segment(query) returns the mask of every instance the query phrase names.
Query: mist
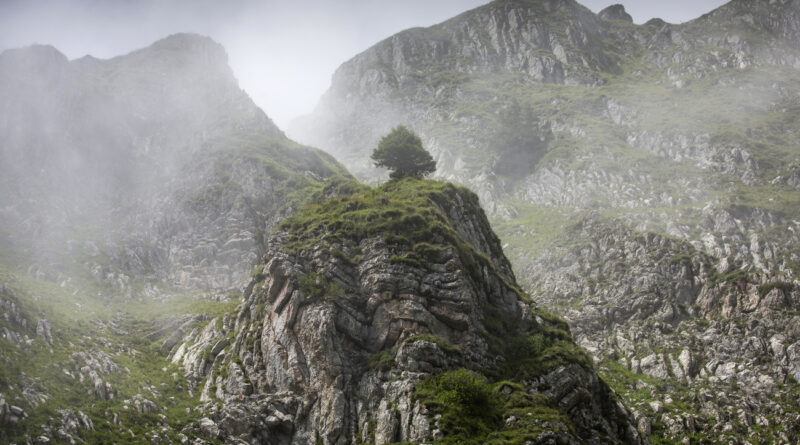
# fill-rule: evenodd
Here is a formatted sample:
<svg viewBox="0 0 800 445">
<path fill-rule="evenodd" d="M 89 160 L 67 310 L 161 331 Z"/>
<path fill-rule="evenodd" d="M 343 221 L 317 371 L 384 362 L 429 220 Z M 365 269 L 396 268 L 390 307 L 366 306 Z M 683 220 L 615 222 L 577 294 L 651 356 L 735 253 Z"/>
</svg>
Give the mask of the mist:
<svg viewBox="0 0 800 445">
<path fill-rule="evenodd" d="M 168 1 L 146 0 L 137 2 L 82 0 L 65 1 L 47 0 L 7 0 L 0 3 L 0 50 L 37 44 L 52 44 L 71 59 L 89 54 L 99 58 L 110 58 L 144 47 L 165 36 L 180 32 L 192 32 L 209 36 L 223 45 L 228 53 L 230 64 L 240 85 L 267 114 L 283 129 L 297 116 L 310 112 L 330 84 L 332 74 L 340 64 L 375 43 L 405 28 L 432 25 L 485 3 L 485 0 L 442 0 L 434 2 L 415 0 L 405 2 L 357 0 L 340 1 L 310 0 L 298 2 L 235 0 L 229 2 L 176 0 Z M 676 23 L 693 19 L 725 2 L 718 0 L 666 2 L 629 0 L 623 3 L 636 22 L 642 23 L 655 16 Z M 580 3 L 597 12 L 613 2 L 606 0 L 588 0 Z"/>
<path fill-rule="evenodd" d="M 0 400 L 0 443 L 341 443 L 538 441 L 640 443 L 651 437 L 798 443 L 800 431 L 800 220 L 800 1 L 738 0 L 709 14 L 722 0 L 625 1 L 628 17 L 619 7 L 598 15 L 612 0 L 500 0 L 481 7 L 486 0 L 311 0 L 292 3 L 268 0 L 0 0 Z M 399 123 L 416 132 L 437 165 L 431 176 L 391 181 L 370 162 L 370 151 Z M 464 377 L 477 405 L 451 404 L 448 386 Z M 455 416 L 475 425 L 452 427 Z"/>
</svg>

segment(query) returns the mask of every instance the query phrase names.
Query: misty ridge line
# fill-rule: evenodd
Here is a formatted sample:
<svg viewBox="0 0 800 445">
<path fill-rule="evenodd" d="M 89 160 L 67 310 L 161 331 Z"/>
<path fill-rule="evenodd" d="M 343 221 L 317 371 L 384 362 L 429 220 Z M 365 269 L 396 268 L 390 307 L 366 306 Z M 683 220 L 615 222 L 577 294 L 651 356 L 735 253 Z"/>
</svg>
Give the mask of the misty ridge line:
<svg viewBox="0 0 800 445">
<path fill-rule="evenodd" d="M 276 2 L 244 1 L 223 5 L 215 2 L 145 1 L 122 5 L 118 2 L 100 3 L 78 0 L 67 3 L 46 5 L 42 2 L 3 2 L 0 7 L 0 51 L 34 43 L 53 44 L 72 59 L 89 54 L 105 59 L 128 53 L 176 32 L 187 32 L 210 36 L 225 46 L 231 56 L 231 64 L 240 82 L 257 103 L 285 130 L 293 119 L 310 111 L 330 84 L 331 75 L 342 62 L 391 34 L 412 27 L 429 26 L 486 3 L 482 0 L 449 0 L 432 3 L 418 0 L 399 3 L 387 1 L 356 2 L 344 4 L 318 0 L 297 7 Z M 671 22 L 678 23 L 693 19 L 722 4 L 723 0 L 711 0 L 678 5 L 671 1 L 672 8 L 633 1 L 624 2 L 638 24 L 654 17 L 662 17 Z M 581 3 L 598 12 L 612 3 L 602 0 L 588 0 Z M 109 36 L 98 40 L 97 35 Z M 673 16 L 676 10 L 683 13 Z"/>
<path fill-rule="evenodd" d="M 175 34 L 129 54 L 104 60 L 86 57 L 70 61 L 52 46 L 37 46 L 0 53 L 0 92 L 8 103 L 0 132 L 4 175 L 2 204 L 7 205 L 3 218 L 10 233 L 10 246 L 33 259 L 35 274 L 51 276 L 70 262 L 90 260 L 93 279 L 118 281 L 130 299 L 137 289 L 125 283 L 141 277 L 149 288 L 162 281 L 184 286 L 227 290 L 241 285 L 262 249 L 263 237 L 280 218 L 280 207 L 286 204 L 285 180 L 301 175 L 309 178 L 309 184 L 335 174 L 347 174 L 332 157 L 290 141 L 237 84 L 222 46 L 207 37 L 191 34 Z M 111 270 L 101 263 L 110 256 L 119 270 Z"/>
</svg>

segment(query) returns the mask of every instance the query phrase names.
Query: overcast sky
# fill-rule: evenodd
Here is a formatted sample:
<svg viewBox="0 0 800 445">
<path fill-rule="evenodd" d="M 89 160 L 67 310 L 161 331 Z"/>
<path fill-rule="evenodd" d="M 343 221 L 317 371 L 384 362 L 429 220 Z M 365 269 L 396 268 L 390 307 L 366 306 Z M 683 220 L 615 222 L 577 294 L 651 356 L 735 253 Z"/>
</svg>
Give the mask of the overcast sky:
<svg viewBox="0 0 800 445">
<path fill-rule="evenodd" d="M 210 36 L 226 47 L 232 67 L 241 85 L 280 127 L 285 128 L 293 117 L 310 112 L 329 85 L 332 74 L 341 63 L 380 40 L 409 27 L 431 25 L 487 2 L 486 0 L 104 0 L 0 0 L 0 50 L 38 43 L 51 44 L 72 59 L 88 54 L 106 59 L 146 46 L 163 37 L 178 32 L 194 32 Z M 691 20 L 723 4 L 725 0 L 578 0 L 595 12 L 613 3 L 623 3 L 637 24 L 656 17 L 675 23 Z"/>
</svg>

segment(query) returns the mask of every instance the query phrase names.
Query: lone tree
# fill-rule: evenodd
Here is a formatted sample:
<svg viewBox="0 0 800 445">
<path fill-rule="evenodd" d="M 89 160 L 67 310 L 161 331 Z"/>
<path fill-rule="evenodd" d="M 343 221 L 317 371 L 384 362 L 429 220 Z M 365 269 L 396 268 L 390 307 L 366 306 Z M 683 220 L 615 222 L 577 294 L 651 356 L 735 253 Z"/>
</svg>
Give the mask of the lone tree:
<svg viewBox="0 0 800 445">
<path fill-rule="evenodd" d="M 386 135 L 382 137 L 377 147 L 373 152 L 371 156 L 375 166 L 389 168 L 391 179 L 398 179 L 408 176 L 422 178 L 436 170 L 436 164 L 430 153 L 423 148 L 420 138 L 412 131 L 403 126 L 399 125 Z"/>
</svg>

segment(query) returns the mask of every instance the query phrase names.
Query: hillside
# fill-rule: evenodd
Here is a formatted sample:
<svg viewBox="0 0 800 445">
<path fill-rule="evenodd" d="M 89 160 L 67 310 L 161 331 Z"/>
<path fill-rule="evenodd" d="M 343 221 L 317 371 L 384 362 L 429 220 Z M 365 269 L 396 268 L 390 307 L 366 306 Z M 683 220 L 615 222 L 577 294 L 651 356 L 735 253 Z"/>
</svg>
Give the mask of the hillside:
<svg viewBox="0 0 800 445">
<path fill-rule="evenodd" d="M 587 209 L 601 208 L 607 215 L 628 218 L 633 225 L 695 241 L 719 234 L 702 228 L 703 208 L 734 214 L 740 220 L 758 219 L 763 212 L 781 227 L 793 227 L 792 210 L 797 208 L 797 106 L 797 2 L 742 2 L 732 2 L 708 15 L 682 25 L 672 25 L 654 19 L 643 25 L 630 24 L 622 10 L 611 9 L 596 16 L 571 0 L 496 1 L 428 29 L 410 29 L 385 40 L 342 65 L 314 113 L 296 123 L 290 133 L 338 155 L 358 176 L 369 177 L 368 154 L 382 134 L 398 122 L 408 123 L 419 133 L 437 159 L 438 175 L 471 186 L 489 206 L 490 215 L 501 221 L 519 221 L 564 213 L 563 221 Z M 774 251 L 762 269 L 795 276 L 796 260 L 784 246 L 796 246 L 794 235 L 783 233 L 767 241 Z M 732 247 L 732 256 L 758 266 L 765 252 L 751 252 L 741 242 Z M 720 239 L 709 241 L 709 250 L 725 250 Z M 546 65 L 562 75 L 547 75 Z"/>
<path fill-rule="evenodd" d="M 798 198 L 800 55 L 800 4 L 796 1 L 734 1 L 681 26 L 654 19 L 637 26 L 619 4 L 595 14 L 572 0 L 498 0 L 431 27 L 405 30 L 377 44 L 341 65 L 313 113 L 296 121 L 288 133 L 333 153 L 359 177 L 374 182 L 383 177 L 368 166 L 369 154 L 380 136 L 399 123 L 414 129 L 437 160 L 436 176 L 468 186 L 479 195 L 524 288 L 547 308 L 568 318 L 579 343 L 591 349 L 615 390 L 635 401 L 641 414 L 640 431 L 654 440 L 742 440 L 748 436 L 764 442 L 796 441 L 796 358 L 785 353 L 797 347 L 796 325 L 800 202 Z M 685 349 L 699 374 L 688 379 L 671 369 Z M 725 401 L 694 394 L 722 391 L 729 395 Z M 655 385 L 648 378 L 667 378 L 672 383 Z M 651 237 L 664 241 L 654 252 Z M 578 222 L 599 232 L 573 228 Z M 752 341 L 761 345 L 743 356 Z M 724 414 L 710 404 L 731 407 Z M 661 339 L 644 340 L 659 331 Z M 691 264 L 671 259 L 688 257 Z M 635 366 L 646 357 L 648 366 Z"/>
<path fill-rule="evenodd" d="M 0 55 L 0 97 L 6 106 L 0 111 L 0 161 L 2 242 L 37 264 L 38 274 L 54 276 L 74 262 L 85 263 L 102 282 L 107 274 L 124 281 L 133 278 L 167 282 L 184 287 L 225 290 L 241 286 L 258 255 L 254 253 L 288 201 L 286 197 L 335 174 L 348 174 L 332 157 L 290 141 L 237 85 L 222 47 L 206 37 L 183 34 L 168 37 L 147 48 L 105 61 L 86 57 L 70 62 L 53 47 L 39 46 L 7 51 Z"/>
<path fill-rule="evenodd" d="M 179 33 L 127 55 L 105 60 L 88 57 L 70 61 L 53 47 L 39 45 L 0 53 L 0 304 L 4 312 L 0 322 L 0 442 L 178 443 L 187 438 L 180 432 L 195 416 L 199 395 L 187 390 L 186 376 L 161 353 L 160 333 L 187 330 L 234 309 L 275 225 L 330 178 L 350 175 L 328 154 L 290 141 L 237 85 L 222 47 L 207 37 Z"/>
</svg>

